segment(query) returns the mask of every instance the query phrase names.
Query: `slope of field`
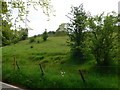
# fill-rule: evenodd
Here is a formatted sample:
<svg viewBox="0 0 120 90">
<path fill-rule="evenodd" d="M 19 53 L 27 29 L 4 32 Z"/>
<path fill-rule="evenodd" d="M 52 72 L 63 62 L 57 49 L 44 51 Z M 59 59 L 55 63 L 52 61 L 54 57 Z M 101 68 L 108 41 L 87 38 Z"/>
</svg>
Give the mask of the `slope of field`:
<svg viewBox="0 0 120 90">
<path fill-rule="evenodd" d="M 118 77 L 116 73 L 115 73 L 117 69 L 114 67 L 96 67 L 95 64 L 96 63 L 95 60 L 90 60 L 82 64 L 77 63 L 69 58 L 70 50 L 70 48 L 68 47 L 66 42 L 68 37 L 49 37 L 47 41 L 46 42 L 42 41 L 42 39 L 38 37 L 37 36 L 36 41 L 40 40 L 39 44 L 38 42 L 29 43 L 29 40 L 22 41 L 16 44 L 11 45 L 9 46 L 3 47 L 2 52 L 2 62 L 3 74 L 2 72 L 3 77 L 3 81 L 9 83 L 19 85 L 21 85 L 27 88 L 117 88 L 118 86 Z M 84 71 L 83 74 L 85 78 L 86 82 L 87 83 L 84 83 L 78 70 L 82 70 Z M 14 70 L 14 60 L 15 56 L 18 65 L 20 69 L 17 68 L 17 66 Z M 41 64 L 44 71 L 44 75 L 42 77 L 42 75 L 39 64 Z"/>
</svg>

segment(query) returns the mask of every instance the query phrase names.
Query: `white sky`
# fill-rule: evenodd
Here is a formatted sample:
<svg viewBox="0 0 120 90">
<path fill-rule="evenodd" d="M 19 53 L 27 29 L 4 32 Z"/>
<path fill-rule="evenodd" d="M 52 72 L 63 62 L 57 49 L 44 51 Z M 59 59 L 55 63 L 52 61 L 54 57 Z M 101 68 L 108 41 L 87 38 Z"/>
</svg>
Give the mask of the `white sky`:
<svg viewBox="0 0 120 90">
<path fill-rule="evenodd" d="M 55 14 L 57 16 L 52 16 L 50 19 L 50 21 L 47 21 L 48 17 L 43 14 L 42 9 L 38 11 L 33 10 L 35 9 L 30 8 L 30 12 L 31 10 L 29 17 L 28 17 L 31 22 L 27 24 L 34 30 L 29 30 L 29 36 L 37 35 L 43 33 L 46 28 L 47 30 L 48 31 L 56 31 L 56 30 L 59 26 L 61 23 L 65 23 L 69 22 L 69 19 L 64 15 L 67 15 L 71 10 L 71 6 L 79 6 L 82 2 L 84 6 L 84 8 L 85 10 L 91 12 L 92 15 L 96 15 L 102 13 L 104 11 L 106 13 L 113 11 L 118 12 L 118 1 L 120 0 L 51 0 L 53 6 L 56 11 Z"/>
</svg>

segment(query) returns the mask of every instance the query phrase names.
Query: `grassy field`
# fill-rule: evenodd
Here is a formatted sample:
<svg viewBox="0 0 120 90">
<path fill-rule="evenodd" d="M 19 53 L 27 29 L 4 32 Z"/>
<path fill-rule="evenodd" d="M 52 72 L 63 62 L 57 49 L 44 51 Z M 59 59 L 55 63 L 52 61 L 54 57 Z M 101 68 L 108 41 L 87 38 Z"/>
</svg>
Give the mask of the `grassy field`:
<svg viewBox="0 0 120 90">
<path fill-rule="evenodd" d="M 94 59 L 86 61 L 86 62 L 81 64 L 74 60 L 69 58 L 70 52 L 70 48 L 68 47 L 66 42 L 68 37 L 49 37 L 47 41 L 45 42 L 41 39 L 37 37 L 36 40 L 36 41 L 40 40 L 39 44 L 38 42 L 29 43 L 29 40 L 22 41 L 16 44 L 10 45 L 11 46 L 6 46 L 2 48 L 2 68 L 3 68 L 2 72 L 3 76 L 2 77 L 4 82 L 22 86 L 28 88 L 118 88 L 118 75 L 116 74 L 117 70 L 116 66 L 114 67 L 97 67 Z M 78 70 L 84 70 L 84 74 L 83 72 L 84 78 L 85 76 L 86 83 L 83 82 L 79 72 Z M 20 70 L 16 68 L 15 70 L 14 68 L 14 55 L 20 68 Z M 41 63 L 44 70 L 45 75 L 43 76 L 41 75 L 41 71 L 39 65 Z"/>
</svg>

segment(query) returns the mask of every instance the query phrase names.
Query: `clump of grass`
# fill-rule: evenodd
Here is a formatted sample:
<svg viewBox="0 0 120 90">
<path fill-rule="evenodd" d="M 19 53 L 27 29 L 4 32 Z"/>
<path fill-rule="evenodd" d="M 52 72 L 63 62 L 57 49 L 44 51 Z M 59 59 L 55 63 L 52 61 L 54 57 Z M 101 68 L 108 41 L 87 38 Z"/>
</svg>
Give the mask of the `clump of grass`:
<svg viewBox="0 0 120 90">
<path fill-rule="evenodd" d="M 53 59 L 55 60 L 61 60 L 63 57 L 58 56 Z"/>
<path fill-rule="evenodd" d="M 33 46 L 30 46 L 30 48 L 33 48 Z"/>
<path fill-rule="evenodd" d="M 34 56 L 36 55 L 34 55 L 32 56 L 30 56 L 29 59 L 33 61 L 37 61 L 42 60 L 46 57 L 38 55 Z"/>
<path fill-rule="evenodd" d="M 63 60 L 59 63 L 61 64 L 65 64 L 66 62 L 66 60 Z"/>
<path fill-rule="evenodd" d="M 47 60 L 42 60 L 40 63 L 42 64 L 50 62 Z"/>
<path fill-rule="evenodd" d="M 38 56 L 34 57 L 34 60 L 40 60 L 44 59 L 44 56 Z"/>
<path fill-rule="evenodd" d="M 37 42 L 38 43 L 40 43 L 39 39 Z"/>
</svg>

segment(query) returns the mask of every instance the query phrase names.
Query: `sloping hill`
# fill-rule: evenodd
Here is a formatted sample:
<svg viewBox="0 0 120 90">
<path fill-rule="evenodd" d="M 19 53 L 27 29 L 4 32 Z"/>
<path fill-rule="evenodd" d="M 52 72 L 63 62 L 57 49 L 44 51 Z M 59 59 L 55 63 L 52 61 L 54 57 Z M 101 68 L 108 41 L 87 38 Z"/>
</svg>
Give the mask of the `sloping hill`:
<svg viewBox="0 0 120 90">
<path fill-rule="evenodd" d="M 9 46 L 3 47 L 2 61 L 3 73 L 3 81 L 9 83 L 19 85 L 23 85 L 24 87 L 31 88 L 77 88 L 116 88 L 118 87 L 117 80 L 117 76 L 114 72 L 114 75 L 113 72 L 108 72 L 106 75 L 104 72 L 100 73 L 94 70 L 93 67 L 95 67 L 95 60 L 91 60 L 83 64 L 79 64 L 70 59 L 69 56 L 70 49 L 67 45 L 66 40 L 67 42 L 68 37 L 49 37 L 47 41 L 46 42 L 42 41 L 38 36 L 36 39 L 36 41 L 37 42 L 29 43 L 29 40 L 22 41 L 16 44 L 11 45 Z M 79 72 L 78 69 L 83 70 L 84 70 L 84 74 L 83 74 L 87 83 L 86 85 L 84 82 L 83 82 Z M 14 59 L 16 60 L 18 65 L 20 69 L 17 68 L 17 65 L 15 69 L 14 68 Z M 41 64 L 44 71 L 44 76 L 42 76 L 41 71 L 39 64 Z M 40 40 L 39 44 L 37 41 Z"/>
<path fill-rule="evenodd" d="M 30 43 L 29 44 L 29 40 L 22 41 L 14 45 L 8 46 L 7 45 L 4 49 L 3 47 L 3 57 L 6 57 L 4 58 L 3 58 L 3 62 L 7 60 L 11 61 L 12 63 L 13 61 L 14 56 L 16 56 L 17 60 L 17 61 L 21 61 L 18 63 L 21 63 L 25 61 L 25 62 L 36 61 L 34 62 L 39 61 L 40 61 L 42 60 L 38 60 L 41 58 L 39 57 L 44 57 L 40 59 L 46 59 L 49 60 L 51 59 L 49 58 L 59 55 L 66 55 L 69 51 L 69 47 L 68 47 L 66 42 L 67 38 L 68 37 L 49 37 L 48 41 L 45 42 L 41 40 L 39 43 L 36 42 Z M 39 38 L 36 39 L 36 40 L 37 41 Z M 7 63 L 6 61 L 5 63 Z"/>
</svg>

